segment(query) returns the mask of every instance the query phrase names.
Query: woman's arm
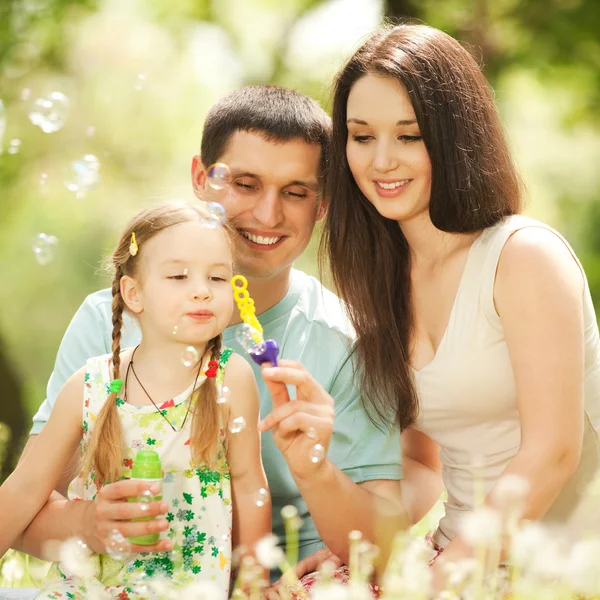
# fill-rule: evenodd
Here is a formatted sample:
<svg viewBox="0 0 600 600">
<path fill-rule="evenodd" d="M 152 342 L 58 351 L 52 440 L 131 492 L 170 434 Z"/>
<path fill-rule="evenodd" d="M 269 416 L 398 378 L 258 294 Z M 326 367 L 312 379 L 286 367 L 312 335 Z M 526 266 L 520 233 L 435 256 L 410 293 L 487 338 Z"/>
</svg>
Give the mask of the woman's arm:
<svg viewBox="0 0 600 600">
<path fill-rule="evenodd" d="M 439 499 L 444 489 L 441 473 L 441 461 L 439 457 L 439 445 L 428 436 L 410 427 L 403 431 L 401 439 L 402 453 L 403 478 L 401 482 L 402 501 L 409 511 L 411 524 L 415 524 L 427 514 Z"/>
<path fill-rule="evenodd" d="M 548 509 L 578 466 L 582 446 L 584 418 L 584 366 L 583 279 L 581 271 L 567 247 L 555 234 L 542 228 L 527 228 L 518 231 L 507 241 L 499 262 L 494 293 L 495 304 L 506 338 L 514 374 L 521 425 L 521 444 L 518 452 L 505 469 L 504 475 L 515 474 L 527 480 L 530 488 L 523 516 L 527 519 L 540 519 Z M 455 552 L 464 553 L 464 542 L 458 539 L 450 544 L 444 553 L 447 560 Z M 494 505 L 494 492 L 493 488 L 487 498 L 487 504 Z"/>
<path fill-rule="evenodd" d="M 258 428 L 260 403 L 257 385 L 250 365 L 240 356 L 234 354 L 230 357 L 225 376 L 225 384 L 230 388 L 229 419 L 243 417 L 247 426 L 237 434 L 228 433 L 228 460 L 230 468 L 233 502 L 233 547 L 243 546 L 252 552 L 257 541 L 271 532 L 271 500 L 268 491 L 268 485 L 261 458 L 260 433 Z M 267 491 L 267 494 L 259 496 L 260 489 Z"/>
<path fill-rule="evenodd" d="M 0 488 L 0 529 L 2 536 L 0 543 L 0 557 L 8 550 L 19 534 L 24 531 L 44 505 L 60 479 L 71 459 L 81 438 L 82 426 L 82 399 L 85 370 L 84 367 L 69 379 L 60 392 L 48 423 L 13 472 Z"/>
</svg>

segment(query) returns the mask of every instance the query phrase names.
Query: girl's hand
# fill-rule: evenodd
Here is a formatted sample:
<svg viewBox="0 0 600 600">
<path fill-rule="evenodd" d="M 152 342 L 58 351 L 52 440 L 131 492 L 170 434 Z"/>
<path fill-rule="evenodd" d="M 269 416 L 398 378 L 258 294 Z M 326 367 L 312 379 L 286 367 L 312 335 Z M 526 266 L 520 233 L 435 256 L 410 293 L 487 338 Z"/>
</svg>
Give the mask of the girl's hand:
<svg viewBox="0 0 600 600">
<path fill-rule="evenodd" d="M 263 366 L 263 376 L 273 402 L 273 410 L 261 423 L 261 431 L 272 430 L 275 443 L 283 454 L 293 475 L 301 479 L 311 475 L 323 465 L 332 436 L 334 421 L 334 400 L 325 390 L 306 370 L 300 363 L 293 361 L 281 360 L 278 367 Z M 290 401 L 286 385 L 296 386 L 296 397 L 294 401 Z M 314 449 L 319 444 L 322 448 L 320 452 L 318 447 Z"/>
<path fill-rule="evenodd" d="M 165 518 L 159 518 L 148 521 L 132 522 L 131 519 L 143 517 L 155 516 L 159 517 L 165 514 L 169 508 L 167 503 L 163 501 L 157 501 L 149 503 L 129 502 L 128 498 L 137 498 L 149 489 L 154 495 L 160 493 L 160 487 L 157 483 L 149 486 L 146 482 L 135 480 L 123 480 L 103 486 L 95 500 L 87 503 L 87 508 L 84 512 L 83 523 L 84 542 L 95 552 L 105 554 L 112 530 L 116 529 L 126 538 L 164 531 L 168 529 L 169 524 Z M 154 545 L 143 545 L 131 544 L 130 552 L 164 552 L 172 550 L 172 542 L 168 540 L 160 540 Z"/>
</svg>

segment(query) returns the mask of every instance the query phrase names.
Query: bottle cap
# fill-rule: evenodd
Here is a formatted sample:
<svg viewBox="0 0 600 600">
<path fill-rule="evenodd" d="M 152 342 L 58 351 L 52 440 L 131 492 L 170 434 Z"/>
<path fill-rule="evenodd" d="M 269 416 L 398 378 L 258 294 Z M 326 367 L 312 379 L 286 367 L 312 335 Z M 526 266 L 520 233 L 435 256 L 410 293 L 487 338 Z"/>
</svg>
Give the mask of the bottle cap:
<svg viewBox="0 0 600 600">
<path fill-rule="evenodd" d="M 159 455 L 155 451 L 149 450 L 142 450 L 137 452 L 133 465 L 131 476 L 132 479 L 162 479 L 162 467 Z"/>
</svg>

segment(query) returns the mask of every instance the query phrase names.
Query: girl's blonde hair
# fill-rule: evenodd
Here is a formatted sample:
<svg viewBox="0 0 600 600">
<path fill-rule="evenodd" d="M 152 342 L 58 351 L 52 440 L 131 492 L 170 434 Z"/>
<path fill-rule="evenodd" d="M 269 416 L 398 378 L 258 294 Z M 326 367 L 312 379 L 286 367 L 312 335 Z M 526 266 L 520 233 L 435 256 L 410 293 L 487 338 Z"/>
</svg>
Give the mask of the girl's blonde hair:
<svg viewBox="0 0 600 600">
<path fill-rule="evenodd" d="M 174 225 L 197 220 L 212 220 L 213 218 L 203 203 L 191 204 L 179 201 L 168 201 L 145 209 L 132 219 L 123 233 L 110 259 L 110 266 L 114 272 L 112 283 L 112 355 L 113 379 L 120 379 L 122 315 L 126 307 L 120 291 L 121 277 L 139 275 L 140 256 L 146 242 L 160 232 Z M 96 419 L 92 435 L 83 458 L 82 477 L 95 472 L 99 484 L 121 480 L 123 467 L 123 441 L 116 400 L 118 394 L 111 391 Z M 192 417 L 190 446 L 193 464 L 205 463 L 211 466 L 215 465 L 219 432 L 221 424 L 221 409 L 217 401 L 217 389 L 216 378 L 207 378 L 203 385 L 193 392 L 190 409 Z M 219 361 L 222 339 L 220 334 L 208 341 L 202 361 L 208 356 L 212 360 Z M 140 251 L 135 256 L 129 251 L 133 232 Z M 226 233 L 230 232 L 228 225 L 219 225 Z"/>
</svg>

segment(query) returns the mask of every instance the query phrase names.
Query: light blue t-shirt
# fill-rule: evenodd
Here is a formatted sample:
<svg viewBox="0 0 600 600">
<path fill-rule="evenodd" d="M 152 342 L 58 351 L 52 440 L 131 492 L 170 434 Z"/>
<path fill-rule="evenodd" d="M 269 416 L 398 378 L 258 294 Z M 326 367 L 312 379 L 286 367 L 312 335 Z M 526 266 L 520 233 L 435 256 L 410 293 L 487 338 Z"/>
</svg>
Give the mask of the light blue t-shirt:
<svg viewBox="0 0 600 600">
<path fill-rule="evenodd" d="M 289 291 L 279 303 L 259 316 L 265 337 L 277 340 L 280 346 L 280 358 L 299 361 L 335 400 L 335 423 L 327 458 L 356 483 L 374 480 L 398 480 L 402 478 L 400 436 L 397 429 L 391 432 L 383 431 L 371 422 L 362 406 L 349 349 L 353 340 L 353 333 L 340 300 L 317 280 L 297 270 L 293 270 Z M 39 433 L 47 421 L 59 391 L 68 378 L 86 363 L 87 358 L 111 353 L 112 344 L 111 289 L 104 289 L 88 296 L 71 321 L 60 346 L 54 370 L 48 383 L 47 397 L 35 416 L 31 434 Z M 280 510 L 287 504 L 295 504 L 304 523 L 300 531 L 300 558 L 307 556 L 324 545 L 283 457 L 274 442 L 270 431 L 262 435 L 262 457 L 272 497 L 274 533 L 284 540 L 285 536 Z M 261 419 L 272 410 L 272 402 L 258 367 L 236 341 L 236 334 L 242 324 L 225 329 L 223 343 L 245 357 L 253 367 L 260 392 Z M 141 335 L 136 321 L 125 312 L 122 334 L 122 348 L 132 347 L 140 343 Z"/>
</svg>

